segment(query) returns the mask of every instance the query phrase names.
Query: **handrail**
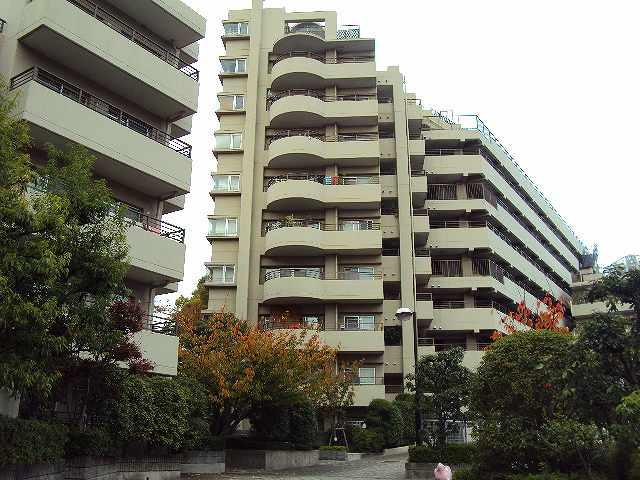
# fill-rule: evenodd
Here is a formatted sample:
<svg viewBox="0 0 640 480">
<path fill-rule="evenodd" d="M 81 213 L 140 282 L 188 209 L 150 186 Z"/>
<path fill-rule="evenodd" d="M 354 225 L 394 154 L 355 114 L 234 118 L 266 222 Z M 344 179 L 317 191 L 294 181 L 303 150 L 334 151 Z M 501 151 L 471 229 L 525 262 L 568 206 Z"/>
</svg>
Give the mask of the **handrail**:
<svg viewBox="0 0 640 480">
<path fill-rule="evenodd" d="M 112 105 L 105 101 L 58 77 L 38 67 L 35 66 L 11 78 L 10 83 L 10 90 L 15 89 L 31 81 L 35 82 L 84 106 L 117 123 L 169 148 L 190 159 L 192 146 L 158 129 Z"/>
<path fill-rule="evenodd" d="M 270 58 L 270 63 L 272 67 L 281 61 L 290 58 L 310 58 L 325 64 L 359 63 L 367 63 L 375 61 L 375 57 L 371 55 L 345 55 L 332 58 L 334 57 L 327 58 L 325 54 L 320 54 L 315 52 L 305 51 L 293 51 L 288 53 L 276 55 Z"/>
<path fill-rule="evenodd" d="M 347 271 L 338 272 L 336 276 L 331 278 L 325 276 L 324 269 L 320 267 L 316 268 L 310 268 L 292 267 L 290 268 L 278 268 L 270 269 L 265 272 L 265 282 L 278 278 L 287 278 L 291 277 L 302 278 L 313 278 L 321 280 L 365 280 L 382 279 L 382 273 L 370 273 Z"/>
<path fill-rule="evenodd" d="M 309 181 L 329 186 L 342 185 L 379 184 L 379 177 L 370 175 L 348 175 L 330 176 L 318 174 L 297 173 L 288 173 L 284 175 L 272 176 L 264 176 L 264 191 L 266 191 L 272 186 L 280 182 L 293 181 Z"/>
<path fill-rule="evenodd" d="M 284 91 L 270 92 L 267 97 L 267 110 L 277 101 L 283 98 L 295 96 L 306 96 L 315 98 L 327 103 L 345 101 L 353 101 L 353 102 L 377 99 L 377 94 L 364 94 L 360 93 L 336 95 L 328 95 L 321 91 L 306 89 L 293 89 Z"/>
<path fill-rule="evenodd" d="M 337 224 L 330 224 L 322 221 L 301 219 L 295 220 L 285 220 L 282 221 L 278 220 L 268 220 L 264 222 L 263 230 L 265 234 L 271 231 L 291 227 L 304 227 L 311 228 L 323 231 L 352 231 L 375 230 L 380 230 L 380 222 L 366 219 L 354 219 L 351 224 L 347 221 L 344 221 Z M 358 222 L 358 228 L 345 228 L 346 226 L 353 227 L 355 222 Z"/>
<path fill-rule="evenodd" d="M 354 385 L 384 385 L 384 377 L 355 377 L 352 381 L 353 386 Z"/>
<path fill-rule="evenodd" d="M 132 27 L 119 18 L 108 12 L 89 0 L 67 0 L 67 1 L 131 41 L 149 52 L 196 81 L 199 81 L 199 71 L 195 68 L 182 60 L 168 49 L 155 41 L 137 31 Z"/>
<path fill-rule="evenodd" d="M 125 205 L 128 214 L 134 217 L 125 215 L 125 220 L 134 225 L 152 233 L 169 238 L 179 243 L 184 243 L 185 237 L 185 229 L 140 212 L 132 207 Z"/>
</svg>

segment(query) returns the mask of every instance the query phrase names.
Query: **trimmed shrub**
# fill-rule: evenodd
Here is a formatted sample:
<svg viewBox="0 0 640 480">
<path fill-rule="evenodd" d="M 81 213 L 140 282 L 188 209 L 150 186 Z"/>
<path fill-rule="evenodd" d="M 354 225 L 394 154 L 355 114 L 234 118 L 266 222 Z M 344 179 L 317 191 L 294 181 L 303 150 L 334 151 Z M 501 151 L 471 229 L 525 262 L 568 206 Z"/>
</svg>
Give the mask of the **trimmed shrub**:
<svg viewBox="0 0 640 480">
<path fill-rule="evenodd" d="M 379 453 L 384 451 L 384 436 L 381 431 L 367 428 L 368 429 L 361 429 L 357 428 L 352 430 L 352 438 L 351 451 L 363 453 Z"/>
<path fill-rule="evenodd" d="M 288 405 L 282 405 L 264 404 L 252 414 L 251 419 L 254 437 L 259 440 L 288 443 L 294 448 L 304 450 L 312 449 L 317 437 L 317 424 L 315 412 L 311 403 L 307 401 L 301 401 Z"/>
<path fill-rule="evenodd" d="M 332 445 L 330 446 L 321 446 L 318 448 L 322 451 L 341 451 L 339 452 L 345 451 L 347 450 L 345 446 Z"/>
<path fill-rule="evenodd" d="M 65 457 L 70 458 L 82 456 L 110 456 L 117 455 L 118 449 L 116 442 L 107 428 L 90 428 L 82 430 L 76 428 L 69 430 L 68 441 L 65 447 Z"/>
<path fill-rule="evenodd" d="M 375 399 L 370 402 L 366 421 L 368 429 L 379 430 L 383 433 L 384 439 L 384 447 L 387 448 L 397 447 L 402 441 L 402 434 L 404 425 L 401 411 L 396 404 L 382 399 Z"/>
<path fill-rule="evenodd" d="M 413 395 L 407 394 L 403 394 L 397 396 L 393 403 L 400 411 L 402 420 L 401 445 L 409 445 L 413 443 L 415 439 L 415 399 Z"/>
<path fill-rule="evenodd" d="M 11 465 L 29 465 L 41 463 L 53 463 L 63 458 L 65 444 L 67 440 L 67 429 L 63 425 L 35 420 L 14 419 L 0 416 L 0 465 L 4 466 Z"/>
<path fill-rule="evenodd" d="M 444 452 L 428 445 L 411 446 L 409 449 L 409 461 L 416 463 L 441 463 L 450 465 L 471 464 L 475 454 L 475 446 L 472 444 L 448 444 Z"/>
<path fill-rule="evenodd" d="M 298 404 L 291 407 L 289 413 L 290 432 L 289 436 L 291 443 L 293 443 L 296 449 L 307 450 L 312 450 L 318 429 L 315 411 L 311 403 L 307 401 Z"/>
</svg>

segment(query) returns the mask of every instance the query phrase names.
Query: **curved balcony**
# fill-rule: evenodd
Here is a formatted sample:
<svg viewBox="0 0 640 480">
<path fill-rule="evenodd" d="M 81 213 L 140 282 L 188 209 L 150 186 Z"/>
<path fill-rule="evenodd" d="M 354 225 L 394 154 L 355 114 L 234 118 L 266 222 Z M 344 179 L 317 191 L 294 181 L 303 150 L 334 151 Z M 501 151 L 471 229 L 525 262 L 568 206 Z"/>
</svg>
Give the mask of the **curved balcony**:
<svg viewBox="0 0 640 480">
<path fill-rule="evenodd" d="M 273 46 L 273 53 L 280 54 L 284 54 L 300 50 L 315 52 L 320 52 L 334 49 L 338 49 L 342 52 L 371 51 L 375 50 L 375 43 L 374 39 L 366 38 L 360 38 L 360 27 L 357 25 L 344 25 L 337 28 L 336 39 L 326 38 L 326 29 L 324 25 L 319 24 L 315 25 L 311 24 L 290 26 L 288 24 L 285 29 L 285 35 L 278 39 Z"/>
<path fill-rule="evenodd" d="M 323 224 L 318 222 L 312 223 L 304 221 L 294 222 L 290 225 L 277 221 L 265 225 L 265 254 L 276 256 L 307 256 L 331 254 L 346 255 L 379 255 L 382 247 L 382 239 L 379 222 L 362 220 L 335 225 Z"/>
<path fill-rule="evenodd" d="M 266 145 L 269 150 L 267 164 L 268 168 L 281 168 L 318 167 L 330 165 L 337 165 L 341 167 L 356 167 L 377 165 L 379 160 L 380 152 L 377 134 L 372 133 L 368 134 L 339 135 L 335 138 L 330 139 L 320 132 L 310 131 L 283 131 L 267 137 Z"/>
<path fill-rule="evenodd" d="M 351 272 L 342 272 L 335 278 L 326 278 L 323 271 L 317 268 L 284 268 L 267 271 L 263 291 L 264 303 L 272 304 L 340 302 L 356 303 L 383 302 L 383 282 L 380 274 L 358 275 Z"/>
<path fill-rule="evenodd" d="M 271 75 L 272 80 L 271 85 L 271 90 L 286 90 L 303 87 L 313 89 L 334 86 L 341 88 L 359 88 L 374 87 L 376 83 L 376 71 L 374 58 L 370 56 L 343 56 L 336 59 L 327 59 L 325 55 L 308 52 L 294 52 L 278 57 L 274 60 Z"/>
<path fill-rule="evenodd" d="M 376 125 L 378 120 L 378 114 L 377 95 L 373 94 L 357 95 L 340 95 L 336 96 L 326 95 L 322 92 L 313 90 L 291 90 L 287 91 L 274 93 L 268 100 L 270 125 L 273 127 L 284 128 L 302 125 L 313 127 L 323 126 L 329 124 L 337 124 L 343 126 L 370 125 Z"/>
<path fill-rule="evenodd" d="M 341 176 L 307 175 L 295 176 L 285 176 L 267 178 L 266 201 L 267 208 L 271 211 L 304 211 L 328 208 L 355 209 L 370 209 L 379 208 L 381 200 L 380 187 L 377 176 L 345 177 Z"/>
</svg>

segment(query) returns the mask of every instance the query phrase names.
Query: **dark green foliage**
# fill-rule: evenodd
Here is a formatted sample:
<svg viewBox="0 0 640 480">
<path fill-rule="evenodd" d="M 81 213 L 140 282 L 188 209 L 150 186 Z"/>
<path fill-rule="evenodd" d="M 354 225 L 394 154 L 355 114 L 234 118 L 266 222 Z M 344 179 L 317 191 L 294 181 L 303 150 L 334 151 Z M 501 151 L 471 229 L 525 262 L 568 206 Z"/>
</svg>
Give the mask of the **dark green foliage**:
<svg viewBox="0 0 640 480">
<path fill-rule="evenodd" d="M 375 399 L 370 402 L 366 419 L 367 429 L 374 430 L 378 430 L 382 432 L 384 439 L 384 448 L 390 448 L 398 446 L 402 440 L 403 422 L 402 413 L 396 404 L 382 399 Z"/>
<path fill-rule="evenodd" d="M 402 421 L 402 427 L 401 444 L 404 445 L 412 444 L 415 440 L 415 396 L 410 394 L 403 394 L 397 396 L 392 403 L 400 410 Z"/>
<path fill-rule="evenodd" d="M 352 441 L 351 439 L 350 449 L 352 452 L 367 453 L 379 453 L 384 451 L 385 446 L 384 442 L 385 442 L 383 433 L 379 430 L 355 428 L 351 433 Z"/>
<path fill-rule="evenodd" d="M 397 346 L 402 345 L 402 326 L 384 326 L 384 340 L 385 346 Z"/>
<path fill-rule="evenodd" d="M 333 445 L 329 446 L 324 445 L 319 447 L 319 449 L 322 451 L 345 451 L 347 450 L 345 446 Z"/>
<path fill-rule="evenodd" d="M 448 465 L 452 465 L 471 464 L 475 454 L 475 446 L 472 444 L 448 444 L 444 450 L 440 450 L 428 445 L 416 445 L 409 447 L 409 461 L 417 463 L 442 463 Z"/>
<path fill-rule="evenodd" d="M 430 416 L 436 420 L 436 428 L 434 434 L 428 440 L 432 445 L 442 448 L 446 445 L 447 435 L 456 421 L 460 421 L 465 419 L 464 411 L 469 403 L 471 388 L 472 373 L 462 363 L 464 356 L 463 348 L 455 348 L 450 350 L 439 352 L 435 355 L 425 355 L 418 361 L 417 379 L 412 375 L 407 376 L 407 386 L 410 391 L 415 391 L 415 382 L 420 386 L 420 391 L 427 395 L 421 401 L 421 408 L 429 410 Z"/>
<path fill-rule="evenodd" d="M 201 429 L 199 438 L 194 436 L 194 432 L 190 430 L 194 424 L 194 419 L 201 417 L 206 405 L 206 395 L 200 385 L 182 377 L 172 378 L 131 376 L 123 382 L 122 393 L 113 406 L 112 423 L 113 434 L 124 443 L 142 443 L 152 450 L 157 448 L 177 451 L 186 448 L 194 449 L 205 440 L 205 432 Z"/>
<path fill-rule="evenodd" d="M 640 450 L 636 449 L 636 451 L 631 455 L 630 462 L 630 467 L 628 473 L 628 480 L 640 480 Z"/>
<path fill-rule="evenodd" d="M 117 455 L 119 451 L 119 446 L 113 435 L 107 428 L 102 427 L 100 428 L 89 428 L 82 430 L 73 427 L 69 432 L 69 436 L 68 441 L 65 447 L 65 458 L 71 458 L 85 456 L 91 456 L 100 457 Z"/>
<path fill-rule="evenodd" d="M 264 403 L 261 408 L 255 409 L 251 417 L 254 437 L 258 440 L 289 443 L 295 449 L 307 450 L 313 448 L 317 434 L 317 423 L 315 411 L 311 403 L 307 401 L 297 400 L 290 404 L 278 405 Z"/>
<path fill-rule="evenodd" d="M 31 465 L 41 463 L 51 463 L 61 460 L 64 454 L 64 448 L 67 438 L 67 429 L 63 425 L 35 420 L 11 419 L 0 415 L 0 466 L 17 465 Z"/>
</svg>

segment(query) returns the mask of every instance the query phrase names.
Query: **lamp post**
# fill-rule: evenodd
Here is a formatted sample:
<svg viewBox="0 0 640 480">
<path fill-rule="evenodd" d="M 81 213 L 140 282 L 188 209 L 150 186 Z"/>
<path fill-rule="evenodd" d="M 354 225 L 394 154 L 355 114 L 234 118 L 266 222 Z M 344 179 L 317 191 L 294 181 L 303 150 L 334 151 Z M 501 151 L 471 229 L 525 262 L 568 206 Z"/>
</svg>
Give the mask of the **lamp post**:
<svg viewBox="0 0 640 480">
<path fill-rule="evenodd" d="M 416 312 L 410 308 L 402 307 L 396 311 L 396 316 L 401 322 L 412 320 L 413 326 L 413 334 L 414 340 L 413 344 L 414 364 L 416 407 L 415 415 L 416 445 L 422 445 L 422 440 L 421 431 L 423 422 L 422 421 L 421 403 L 422 397 L 422 393 L 418 381 L 418 333 Z"/>
</svg>

